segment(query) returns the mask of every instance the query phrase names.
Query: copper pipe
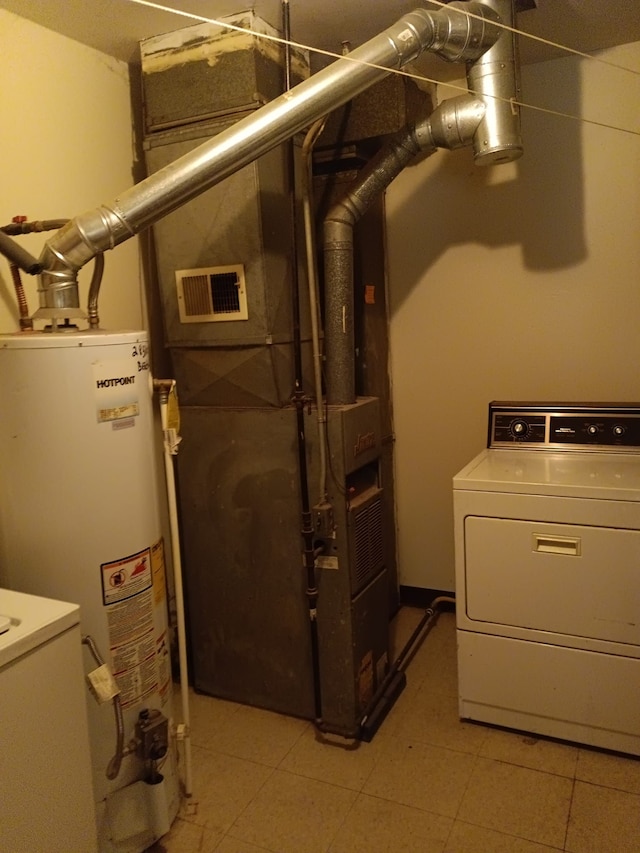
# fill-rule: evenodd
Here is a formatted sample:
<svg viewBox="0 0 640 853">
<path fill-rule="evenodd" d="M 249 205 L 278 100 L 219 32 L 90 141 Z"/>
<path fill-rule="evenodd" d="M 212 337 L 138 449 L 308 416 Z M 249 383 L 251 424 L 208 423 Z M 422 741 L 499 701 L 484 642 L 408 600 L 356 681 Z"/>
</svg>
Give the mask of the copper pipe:
<svg viewBox="0 0 640 853">
<path fill-rule="evenodd" d="M 15 263 L 11 263 L 10 268 L 18 302 L 19 316 L 19 322 L 21 330 L 33 330 L 33 322 L 30 318 L 24 287 L 21 279 L 19 267 Z"/>
</svg>

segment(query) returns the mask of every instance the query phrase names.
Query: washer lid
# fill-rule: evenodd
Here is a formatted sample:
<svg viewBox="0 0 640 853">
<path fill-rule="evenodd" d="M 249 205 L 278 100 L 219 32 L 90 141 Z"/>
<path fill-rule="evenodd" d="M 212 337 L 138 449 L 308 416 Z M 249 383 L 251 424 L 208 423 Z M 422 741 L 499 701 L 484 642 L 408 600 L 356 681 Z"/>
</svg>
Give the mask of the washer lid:
<svg viewBox="0 0 640 853">
<path fill-rule="evenodd" d="M 517 450 L 487 449 L 477 456 L 454 477 L 454 489 L 579 497 L 583 498 L 634 501 L 640 501 L 640 454 L 592 453 Z"/>
<path fill-rule="evenodd" d="M 79 623 L 79 609 L 78 605 L 4 589 L 0 589 L 0 613 L 11 621 L 10 628 L 0 635 L 0 668 L 27 653 L 68 629 Z"/>
</svg>

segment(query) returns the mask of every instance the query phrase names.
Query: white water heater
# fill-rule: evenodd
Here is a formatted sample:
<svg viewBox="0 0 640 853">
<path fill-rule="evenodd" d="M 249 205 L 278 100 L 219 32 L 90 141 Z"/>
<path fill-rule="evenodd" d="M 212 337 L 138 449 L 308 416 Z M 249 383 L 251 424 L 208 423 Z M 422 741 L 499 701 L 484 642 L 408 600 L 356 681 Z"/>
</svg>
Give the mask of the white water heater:
<svg viewBox="0 0 640 853">
<path fill-rule="evenodd" d="M 161 741 L 170 730 L 172 694 L 163 542 L 161 532 L 152 397 L 146 332 L 88 332 L 28 333 L 0 336 L 0 585 L 14 590 L 79 603 L 82 635 L 90 635 L 99 656 L 106 662 L 119 688 L 124 752 L 116 778 L 106 778 L 116 751 L 116 705 L 99 690 L 101 704 L 87 691 L 99 848 L 102 853 L 139 853 L 167 831 L 180 806 L 175 739 L 168 733 L 164 754 Z M 98 669 L 89 645 L 82 651 L 87 673 Z"/>
</svg>

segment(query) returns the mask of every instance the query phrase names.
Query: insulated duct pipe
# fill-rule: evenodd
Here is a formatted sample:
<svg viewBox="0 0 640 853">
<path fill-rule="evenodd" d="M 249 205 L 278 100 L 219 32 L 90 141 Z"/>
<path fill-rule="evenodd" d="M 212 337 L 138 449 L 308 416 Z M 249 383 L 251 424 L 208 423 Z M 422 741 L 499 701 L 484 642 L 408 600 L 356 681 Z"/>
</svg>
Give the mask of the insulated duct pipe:
<svg viewBox="0 0 640 853">
<path fill-rule="evenodd" d="M 327 403 L 337 405 L 351 404 L 356 400 L 354 355 L 355 349 L 353 259 L 353 228 L 372 202 L 420 151 L 431 154 L 438 148 L 452 149 L 472 144 L 476 165 L 494 165 L 514 160 L 522 155 L 519 112 L 515 102 L 520 96 L 514 32 L 504 29 L 495 44 L 480 57 L 467 63 L 467 82 L 473 94 L 447 100 L 437 107 L 428 119 L 397 134 L 368 165 L 343 197 L 326 216 L 324 227 L 325 304 L 325 347 L 327 371 Z M 513 0 L 485 0 L 485 4 L 498 14 L 504 23 L 512 28 L 515 18 Z"/>
<path fill-rule="evenodd" d="M 437 11 L 419 9 L 404 16 L 396 23 L 355 50 L 195 149 L 128 190 L 112 203 L 80 215 L 59 231 L 45 246 L 40 259 L 40 308 L 35 316 L 66 316 L 78 307 L 77 271 L 97 254 L 113 248 L 227 177 L 383 78 L 390 70 L 400 68 L 416 58 L 424 51 L 430 51 L 452 61 L 476 60 L 495 43 L 500 36 L 499 17 L 493 9 L 481 3 L 456 1 Z"/>
<path fill-rule="evenodd" d="M 485 113 L 485 105 L 482 99 L 472 96 L 464 95 L 443 102 L 429 117 L 416 125 L 399 131 L 366 166 L 344 196 L 327 214 L 324 224 L 325 328 L 325 351 L 327 374 L 326 396 L 328 405 L 346 405 L 354 403 L 356 399 L 354 353 L 355 349 L 353 251 L 354 227 L 376 197 L 381 194 L 418 153 L 432 154 L 440 147 L 452 149 L 469 144 Z"/>
</svg>

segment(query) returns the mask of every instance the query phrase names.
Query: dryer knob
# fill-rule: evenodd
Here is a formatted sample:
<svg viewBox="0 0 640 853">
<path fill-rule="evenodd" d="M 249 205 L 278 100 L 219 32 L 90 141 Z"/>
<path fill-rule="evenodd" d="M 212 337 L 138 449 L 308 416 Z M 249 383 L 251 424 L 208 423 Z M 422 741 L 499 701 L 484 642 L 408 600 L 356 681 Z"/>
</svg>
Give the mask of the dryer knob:
<svg viewBox="0 0 640 853">
<path fill-rule="evenodd" d="M 599 431 L 597 425 L 593 424 L 591 424 L 587 427 L 587 431 L 590 436 L 596 436 Z"/>
<path fill-rule="evenodd" d="M 515 420 L 511 425 L 511 431 L 514 436 L 518 438 L 526 436 L 528 432 L 528 424 L 523 420 Z"/>
</svg>

